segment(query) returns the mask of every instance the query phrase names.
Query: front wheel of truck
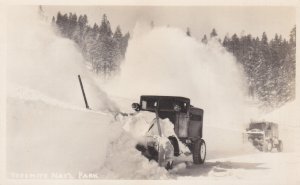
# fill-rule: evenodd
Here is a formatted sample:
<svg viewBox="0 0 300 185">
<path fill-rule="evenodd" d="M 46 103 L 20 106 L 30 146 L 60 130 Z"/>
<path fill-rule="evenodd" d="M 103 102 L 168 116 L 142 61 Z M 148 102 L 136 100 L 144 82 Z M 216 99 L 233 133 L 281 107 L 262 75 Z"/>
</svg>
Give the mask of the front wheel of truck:
<svg viewBox="0 0 300 185">
<path fill-rule="evenodd" d="M 194 142 L 193 153 L 193 160 L 194 164 L 203 164 L 205 160 L 206 156 L 206 145 L 204 140 L 203 139 L 199 139 Z"/>
</svg>

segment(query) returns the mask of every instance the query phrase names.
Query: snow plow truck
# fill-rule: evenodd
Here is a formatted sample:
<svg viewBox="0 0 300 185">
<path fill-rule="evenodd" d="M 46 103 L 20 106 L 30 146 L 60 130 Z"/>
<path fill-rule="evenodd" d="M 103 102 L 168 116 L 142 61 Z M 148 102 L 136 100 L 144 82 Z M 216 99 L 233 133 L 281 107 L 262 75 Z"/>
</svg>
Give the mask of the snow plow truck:
<svg viewBox="0 0 300 185">
<path fill-rule="evenodd" d="M 248 128 L 246 129 L 245 136 L 248 140 L 251 143 L 259 150 L 265 152 L 271 152 L 273 148 L 276 148 L 278 152 L 282 152 L 283 150 L 283 145 L 282 140 L 279 139 L 279 137 L 278 124 L 270 122 L 253 122 L 251 123 L 250 123 Z"/>
<path fill-rule="evenodd" d="M 184 150 L 181 148 L 186 148 L 184 155 L 192 156 L 193 162 L 195 164 L 200 164 L 204 163 L 206 156 L 206 145 L 204 140 L 202 139 L 203 135 L 203 109 L 192 106 L 189 98 L 174 96 L 165 96 L 141 95 L 139 103 L 133 103 L 132 107 L 136 112 L 145 111 L 155 113 L 155 117 L 152 124 L 148 130 L 157 129 L 158 136 L 150 135 L 144 137 L 147 137 L 147 142 L 137 144 L 136 148 L 146 157 L 150 160 L 156 160 L 160 166 L 163 166 L 167 169 L 172 169 L 174 158 L 181 156 Z M 174 135 L 164 136 L 162 129 L 164 122 L 167 118 L 172 124 Z"/>
</svg>

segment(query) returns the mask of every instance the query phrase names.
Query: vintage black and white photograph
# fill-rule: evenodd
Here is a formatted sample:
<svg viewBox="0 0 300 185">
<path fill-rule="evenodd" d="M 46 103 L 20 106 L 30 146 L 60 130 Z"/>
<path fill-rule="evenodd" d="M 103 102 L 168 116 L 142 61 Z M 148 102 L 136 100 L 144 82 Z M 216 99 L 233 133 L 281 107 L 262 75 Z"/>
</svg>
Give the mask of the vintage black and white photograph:
<svg viewBox="0 0 300 185">
<path fill-rule="evenodd" d="M 171 4 L 130 4 L 96 5 L 61 4 L 7 5 L 5 13 L 4 33 L 5 49 L 5 103 L 3 129 L 4 175 L 5 181 L 43 180 L 56 182 L 55 180 L 97 181 L 106 180 L 195 180 L 199 183 L 208 185 L 217 183 L 228 184 L 300 185 L 300 114 L 300 87 L 299 64 L 296 60 L 297 4 L 287 6 L 249 5 L 175 5 Z"/>
</svg>

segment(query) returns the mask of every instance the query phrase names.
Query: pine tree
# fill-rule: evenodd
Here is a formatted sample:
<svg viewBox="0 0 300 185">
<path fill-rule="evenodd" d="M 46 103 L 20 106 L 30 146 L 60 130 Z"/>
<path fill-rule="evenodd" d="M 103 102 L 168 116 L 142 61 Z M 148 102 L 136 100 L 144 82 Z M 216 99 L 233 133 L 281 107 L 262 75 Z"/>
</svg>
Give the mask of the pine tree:
<svg viewBox="0 0 300 185">
<path fill-rule="evenodd" d="M 289 47 L 288 54 L 286 60 L 284 64 L 285 70 L 286 68 L 285 74 L 286 72 L 286 83 L 289 88 L 287 89 L 290 90 L 286 93 L 290 96 L 287 96 L 287 100 L 293 100 L 295 97 L 296 79 L 295 81 L 296 75 L 296 26 L 294 26 L 290 33 L 289 45 L 287 46 Z"/>
<path fill-rule="evenodd" d="M 101 29 L 99 27 L 95 22 L 92 29 L 92 34 L 94 39 L 98 39 L 99 30 Z"/>
<path fill-rule="evenodd" d="M 150 24 L 151 29 L 153 29 L 155 26 L 154 21 L 151 21 Z"/>
<path fill-rule="evenodd" d="M 38 12 L 39 16 L 41 20 L 47 21 L 47 16 L 46 18 L 45 11 L 43 9 L 42 5 L 39 5 Z"/>
<path fill-rule="evenodd" d="M 80 15 L 78 19 L 78 24 L 80 27 L 80 29 L 82 29 L 87 25 L 88 21 L 87 17 L 85 14 L 84 16 Z"/>
<path fill-rule="evenodd" d="M 212 31 L 210 34 L 210 38 L 216 37 L 218 35 L 214 27 Z"/>
<path fill-rule="evenodd" d="M 208 42 L 208 40 L 206 34 L 205 34 L 201 40 L 202 43 L 207 44 Z"/>
<path fill-rule="evenodd" d="M 77 25 L 77 15 L 75 14 L 69 13 L 69 18 L 68 23 L 67 34 L 68 38 L 72 38 L 72 37 Z"/>
<path fill-rule="evenodd" d="M 54 16 L 52 17 L 51 26 L 54 27 L 56 25 L 56 21 Z"/>
<path fill-rule="evenodd" d="M 61 11 L 58 12 L 56 18 L 57 16 L 56 20 L 56 24 L 60 32 L 61 33 L 62 33 L 63 25 L 62 14 L 59 12 Z"/>
<path fill-rule="evenodd" d="M 292 46 L 296 46 L 296 24 L 292 29 L 290 33 L 290 37 L 289 41 Z"/>
<path fill-rule="evenodd" d="M 190 37 L 191 37 L 191 34 L 190 29 L 191 28 L 187 27 L 186 35 Z"/>
<path fill-rule="evenodd" d="M 237 56 L 240 44 L 239 38 L 238 38 L 237 34 L 234 34 L 231 39 L 231 44 L 229 46 L 229 51 L 230 51 L 236 56 Z"/>
<path fill-rule="evenodd" d="M 130 40 L 130 35 L 128 31 L 122 38 L 121 45 L 121 52 L 122 58 L 125 58 L 125 54 L 127 49 L 129 38 Z"/>
<path fill-rule="evenodd" d="M 230 43 L 230 39 L 228 35 L 229 34 L 226 34 L 223 40 L 222 44 L 226 49 Z"/>
<path fill-rule="evenodd" d="M 99 30 L 100 35 L 107 36 L 111 37 L 110 36 L 112 35 L 111 26 L 110 28 L 110 23 L 107 18 L 106 14 L 104 14 L 102 18 L 101 24 Z"/>
<path fill-rule="evenodd" d="M 114 35 L 113 33 L 113 38 L 117 40 L 120 40 L 122 38 L 122 34 L 120 26 L 118 25 L 116 29 Z"/>
<path fill-rule="evenodd" d="M 124 57 L 122 51 L 122 47 L 123 37 L 120 26 L 118 25 L 113 35 L 113 38 L 115 42 L 113 50 L 114 50 L 114 62 L 115 64 L 113 68 L 113 71 L 117 71 L 119 70 L 118 66 L 120 66 L 120 63 L 121 61 Z"/>
</svg>

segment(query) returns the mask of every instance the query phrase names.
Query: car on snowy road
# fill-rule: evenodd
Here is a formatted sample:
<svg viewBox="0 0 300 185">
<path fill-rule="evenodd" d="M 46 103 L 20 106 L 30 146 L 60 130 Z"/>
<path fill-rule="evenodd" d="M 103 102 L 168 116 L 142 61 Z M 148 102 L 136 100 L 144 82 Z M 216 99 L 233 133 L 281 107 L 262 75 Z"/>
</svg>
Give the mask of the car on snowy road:
<svg viewBox="0 0 300 185">
<path fill-rule="evenodd" d="M 186 147 L 192 156 L 194 164 L 200 164 L 204 163 L 206 155 L 206 145 L 204 140 L 202 139 L 203 135 L 203 109 L 192 106 L 189 98 L 174 96 L 154 96 L 144 95 L 140 97 L 140 103 L 132 103 L 132 107 L 136 112 L 144 111 L 153 112 L 155 116 L 149 130 L 156 128 L 158 135 L 147 135 L 147 142 L 142 144 L 138 144 L 136 148 L 142 152 L 147 158 L 156 160 L 162 166 L 169 168 L 172 166 L 172 159 L 181 155 L 183 150 L 180 148 Z M 162 129 L 166 123 L 162 120 L 166 120 L 166 119 L 172 123 L 173 135 L 164 134 Z M 162 139 L 166 137 L 168 140 Z"/>
<path fill-rule="evenodd" d="M 282 140 L 279 139 L 279 135 L 278 124 L 270 122 L 252 122 L 246 130 L 245 134 L 249 142 L 251 142 L 258 150 L 266 152 L 271 152 L 273 148 L 276 148 L 278 152 L 282 152 L 283 149 L 283 145 Z"/>
</svg>

